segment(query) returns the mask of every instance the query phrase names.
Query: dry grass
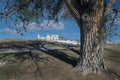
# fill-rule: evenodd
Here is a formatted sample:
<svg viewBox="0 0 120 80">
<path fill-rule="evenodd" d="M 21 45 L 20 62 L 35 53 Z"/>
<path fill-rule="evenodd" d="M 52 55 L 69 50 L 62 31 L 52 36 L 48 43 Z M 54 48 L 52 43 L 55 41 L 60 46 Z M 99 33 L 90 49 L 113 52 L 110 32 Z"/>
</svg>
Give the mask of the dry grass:
<svg viewBox="0 0 120 80">
<path fill-rule="evenodd" d="M 105 49 L 104 60 L 105 58 L 105 63 L 108 69 L 108 71 L 107 72 L 103 71 L 101 75 L 99 74 L 89 74 L 85 76 L 83 76 L 81 72 L 77 71 L 74 70 L 74 67 L 79 56 L 78 54 L 79 52 L 79 47 L 74 47 L 73 49 L 69 49 L 67 45 L 62 46 L 62 45 L 57 43 L 57 45 L 52 43 L 53 44 L 45 43 L 44 41 L 44 44 L 46 44 L 50 46 L 62 47 L 65 49 L 54 50 L 47 52 L 43 51 L 39 51 L 35 50 L 32 52 L 32 57 L 29 55 L 21 55 L 20 57 L 18 56 L 12 56 L 16 58 L 16 63 L 10 64 L 3 66 L 0 67 L 0 80 L 120 80 L 120 44 L 118 45 L 119 44 L 113 45 L 115 44 L 110 45 L 106 45 Z"/>
</svg>

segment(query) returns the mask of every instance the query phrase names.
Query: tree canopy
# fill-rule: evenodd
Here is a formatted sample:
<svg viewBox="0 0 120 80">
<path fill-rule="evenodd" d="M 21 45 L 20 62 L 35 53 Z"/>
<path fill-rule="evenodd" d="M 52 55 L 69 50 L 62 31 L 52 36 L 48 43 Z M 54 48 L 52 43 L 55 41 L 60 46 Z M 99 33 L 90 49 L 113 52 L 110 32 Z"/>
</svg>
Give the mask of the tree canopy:
<svg viewBox="0 0 120 80">
<path fill-rule="evenodd" d="M 1 7 L 1 9 L 0 13 L 2 18 L 12 17 L 10 16 L 15 15 L 16 15 L 16 18 L 19 18 L 22 22 L 26 21 L 26 22 L 38 20 L 41 18 L 42 20 L 42 18 L 47 19 L 59 19 L 57 18 L 59 14 L 62 9 L 61 7 L 65 6 L 63 4 L 63 0 L 5 0 L 4 2 L 3 0 L 1 4 L 5 7 Z"/>
<path fill-rule="evenodd" d="M 15 25 L 19 25 L 21 21 L 24 24 L 23 27 L 26 32 L 26 29 L 27 25 L 31 22 L 37 22 L 35 23 L 40 24 L 41 21 L 45 19 L 48 20 L 53 20 L 57 21 L 61 19 L 62 18 L 66 19 L 67 17 L 67 19 L 71 17 L 70 13 L 66 6 L 65 7 L 64 1 L 68 1 L 66 0 L 0 0 L 0 5 L 1 3 L 0 10 L 0 17 L 6 19 L 6 25 L 9 19 L 14 19 L 13 21 Z M 118 6 L 120 2 L 119 0 L 117 0 L 116 5 L 115 4 L 113 8 L 112 6 L 111 13 L 103 19 L 105 20 L 103 21 L 107 22 L 107 26 L 106 28 L 108 32 L 108 38 L 110 38 L 111 34 L 111 32 L 116 30 L 118 28 L 114 27 L 111 26 L 115 26 L 114 22 L 119 21 L 120 15 L 120 7 Z M 77 4 L 81 5 L 86 2 L 84 1 L 86 0 L 74 0 L 72 1 L 76 3 Z M 105 6 L 111 1 L 111 3 L 115 0 L 105 0 Z M 114 33 L 116 34 L 113 34 L 113 36 L 116 35 L 118 35 L 118 33 Z M 74 15 L 79 15 L 76 11 L 76 14 Z M 94 2 L 97 0 L 94 0 L 93 3 L 94 5 Z M 83 7 L 86 8 L 85 4 Z M 106 13 L 107 14 L 108 14 L 107 10 Z M 16 31 L 20 32 L 19 30 Z M 109 4 L 108 7 L 110 7 Z M 80 6 L 75 6 L 78 7 Z M 109 12 L 109 9 L 108 10 Z"/>
</svg>

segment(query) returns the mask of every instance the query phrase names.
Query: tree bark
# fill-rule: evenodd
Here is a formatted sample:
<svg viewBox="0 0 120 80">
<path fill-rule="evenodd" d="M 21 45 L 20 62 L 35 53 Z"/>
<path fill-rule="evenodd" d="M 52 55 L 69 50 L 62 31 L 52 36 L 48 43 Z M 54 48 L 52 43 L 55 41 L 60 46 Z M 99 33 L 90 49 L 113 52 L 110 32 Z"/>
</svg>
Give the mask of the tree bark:
<svg viewBox="0 0 120 80">
<path fill-rule="evenodd" d="M 80 57 L 75 69 L 78 70 L 82 71 L 84 73 L 82 74 L 95 73 L 99 73 L 103 70 L 106 69 L 104 63 L 103 56 L 104 46 L 106 34 L 105 33 L 103 34 L 102 32 L 102 34 L 98 32 L 98 27 L 94 25 L 95 26 L 88 26 L 92 28 L 88 31 L 85 30 L 87 29 L 82 29 L 81 32 L 81 38 L 80 53 Z M 84 27 L 88 27 L 86 23 L 83 27 L 86 28 Z"/>
<path fill-rule="evenodd" d="M 98 0 L 95 2 L 90 1 L 86 2 L 84 2 L 80 5 L 79 3 L 79 7 L 84 11 L 79 11 L 80 17 L 81 15 L 80 22 L 81 25 L 79 25 L 80 27 L 81 36 L 80 57 L 78 63 L 76 67 L 77 70 L 80 70 L 84 73 L 82 74 L 93 73 L 100 73 L 101 71 L 101 70 L 105 69 L 105 67 L 103 59 L 104 43 L 105 43 L 106 33 L 104 29 L 104 24 L 102 20 L 104 8 L 104 0 Z M 78 8 L 77 10 L 79 10 Z"/>
<path fill-rule="evenodd" d="M 94 73 L 100 73 L 101 71 L 106 69 L 103 58 L 104 46 L 106 39 L 106 32 L 104 19 L 108 14 L 112 5 L 114 4 L 116 0 L 110 0 L 110 2 L 106 7 L 105 1 L 103 0 L 64 0 L 65 3 L 72 16 L 73 16 L 78 25 L 79 25 L 81 38 L 80 37 L 81 42 L 80 49 L 80 57 L 77 64 L 75 69 L 79 70 L 83 72 L 83 74 Z"/>
</svg>

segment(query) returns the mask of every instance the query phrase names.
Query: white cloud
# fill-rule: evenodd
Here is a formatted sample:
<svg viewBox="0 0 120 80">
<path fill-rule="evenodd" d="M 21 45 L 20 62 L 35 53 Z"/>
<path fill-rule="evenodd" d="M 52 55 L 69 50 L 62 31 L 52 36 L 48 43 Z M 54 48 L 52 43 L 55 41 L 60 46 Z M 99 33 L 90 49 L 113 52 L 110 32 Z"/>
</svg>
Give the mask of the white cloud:
<svg viewBox="0 0 120 80">
<path fill-rule="evenodd" d="M 41 30 L 41 26 L 38 24 L 34 22 L 33 22 L 29 24 L 27 28 L 27 31 L 33 31 L 31 32 L 36 31 L 37 31 Z"/>
<path fill-rule="evenodd" d="M 38 24 L 34 22 L 29 23 L 27 26 L 27 31 L 33 31 L 31 32 L 35 31 L 46 30 L 60 30 L 64 29 L 64 24 L 61 22 L 56 22 L 53 20 L 46 20 L 44 21 L 40 24 Z M 23 25 L 23 23 L 18 24 L 20 25 L 16 25 L 22 27 Z"/>
<path fill-rule="evenodd" d="M 42 26 L 44 30 L 60 30 L 64 29 L 64 24 L 61 22 L 56 22 L 53 20 L 48 20 L 44 21 L 41 25 Z"/>
<path fill-rule="evenodd" d="M 47 20 L 43 21 L 43 23 L 39 24 L 38 24 L 34 22 L 29 23 L 27 27 L 27 32 L 33 32 L 43 30 L 60 30 L 64 29 L 64 24 L 61 22 L 56 22 L 53 20 Z M 16 30 L 9 28 L 5 28 L 1 30 L 0 29 L 0 33 L 14 34 L 16 34 L 14 35 L 18 34 Z M 18 27 L 15 27 L 19 29 L 18 30 L 22 28 L 23 24 L 23 23 L 18 24 L 20 25 L 15 25 Z"/>
<path fill-rule="evenodd" d="M 6 33 L 13 34 L 17 34 L 16 30 L 13 30 L 9 28 L 5 28 L 2 30 L 0 30 L 0 33 Z"/>
</svg>

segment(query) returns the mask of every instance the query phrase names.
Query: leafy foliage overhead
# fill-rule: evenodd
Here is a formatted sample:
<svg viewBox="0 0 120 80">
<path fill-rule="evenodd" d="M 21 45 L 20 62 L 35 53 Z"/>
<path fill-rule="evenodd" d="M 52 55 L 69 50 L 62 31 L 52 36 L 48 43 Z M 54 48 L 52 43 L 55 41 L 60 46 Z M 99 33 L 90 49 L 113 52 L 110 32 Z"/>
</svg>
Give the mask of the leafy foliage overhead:
<svg viewBox="0 0 120 80">
<path fill-rule="evenodd" d="M 57 20 L 58 18 L 58 16 L 61 12 L 63 8 L 60 7 L 64 7 L 63 0 L 4 0 L 6 1 L 2 0 L 1 3 L 3 6 L 0 11 L 1 16 L 2 18 L 5 17 L 12 17 L 10 16 L 14 14 L 15 16 L 16 14 L 16 18 L 19 18 L 22 22 L 27 21 L 25 22 L 34 21 L 36 20 L 37 23 L 41 17 L 42 20 L 42 18 L 49 19 L 53 19 Z"/>
<path fill-rule="evenodd" d="M 26 26 L 25 25 L 29 24 L 31 22 L 35 22 L 39 24 L 43 19 L 50 20 L 55 19 L 53 20 L 57 21 L 61 18 L 67 18 L 67 19 L 71 17 L 69 12 L 65 5 L 64 4 L 64 0 L 0 0 L 0 17 L 6 19 L 7 24 L 8 23 L 8 19 L 14 19 L 14 21 L 12 21 L 16 24 L 14 25 L 19 25 L 20 22 L 23 22 L 24 25 L 23 26 L 24 30 L 26 30 Z M 74 2 L 72 3 L 78 4 L 84 7 L 85 8 L 89 6 L 85 6 L 90 4 L 87 4 L 87 1 L 91 2 L 88 0 L 71 0 Z M 113 26 L 114 22 L 116 18 L 117 17 L 109 17 L 108 15 L 105 19 L 105 22 L 111 21 L 110 25 Z M 120 9 L 116 9 L 116 8 L 111 11 L 113 16 L 113 13 L 117 15 L 114 16 L 118 16 L 117 19 L 120 18 L 120 13 L 117 12 L 120 12 Z M 111 0 L 105 0 L 105 4 L 109 4 L 107 3 Z M 111 32 L 111 28 L 112 29 L 114 28 L 108 27 L 109 32 Z M 97 1 L 95 0 L 90 1 L 93 3 Z M 18 29 L 17 32 L 21 33 L 20 29 L 19 31 Z M 81 5 L 84 3 L 86 3 L 86 5 Z M 117 0 L 118 2 L 116 3 L 120 2 L 119 0 Z M 111 16 L 111 13 L 110 15 Z"/>
</svg>

